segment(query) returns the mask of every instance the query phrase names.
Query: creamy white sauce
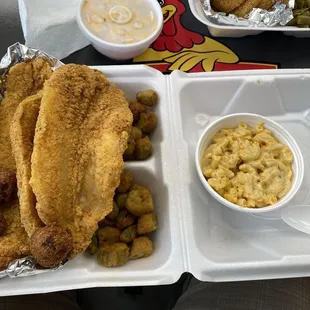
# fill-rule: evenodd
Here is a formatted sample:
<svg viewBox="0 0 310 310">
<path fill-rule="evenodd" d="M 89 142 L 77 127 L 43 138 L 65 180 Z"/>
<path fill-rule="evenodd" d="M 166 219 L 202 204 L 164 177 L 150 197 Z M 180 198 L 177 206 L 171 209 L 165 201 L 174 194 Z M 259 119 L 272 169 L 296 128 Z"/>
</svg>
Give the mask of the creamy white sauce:
<svg viewBox="0 0 310 310">
<path fill-rule="evenodd" d="M 147 38 L 156 30 L 158 23 L 151 7 L 142 0 L 85 0 L 82 9 L 82 19 L 87 28 L 98 37 L 108 42 L 119 44 L 132 44 L 143 40 Z"/>
</svg>

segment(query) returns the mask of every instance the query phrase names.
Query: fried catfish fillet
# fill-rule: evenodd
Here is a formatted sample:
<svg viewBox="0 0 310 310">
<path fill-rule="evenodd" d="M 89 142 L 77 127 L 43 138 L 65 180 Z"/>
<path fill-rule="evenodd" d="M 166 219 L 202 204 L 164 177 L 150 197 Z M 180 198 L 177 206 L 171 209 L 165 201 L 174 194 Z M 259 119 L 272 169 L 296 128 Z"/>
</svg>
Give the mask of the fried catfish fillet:
<svg viewBox="0 0 310 310">
<path fill-rule="evenodd" d="M 29 237 L 39 228 L 43 226 L 43 224 L 38 215 L 36 208 L 36 198 L 29 183 L 31 175 L 31 158 L 33 150 L 33 144 L 35 129 L 40 107 L 42 96 L 42 91 L 39 91 L 36 95 L 30 96 L 20 103 L 15 112 L 11 125 L 11 130 L 10 134 L 11 138 L 12 151 L 15 159 L 17 171 L 18 192 L 19 198 L 21 221 Z"/>
<path fill-rule="evenodd" d="M 219 11 L 222 12 L 229 12 L 238 7 L 246 0 L 211 0 L 211 5 Z"/>
<path fill-rule="evenodd" d="M 242 4 L 231 12 L 233 14 L 234 14 L 239 17 L 244 17 L 249 13 L 251 12 L 253 8 L 257 8 L 258 7 L 261 0 L 245 0 Z"/>
<path fill-rule="evenodd" d="M 6 220 L 8 225 L 6 230 L 4 234 L 0 238 L 0 270 L 5 269 L 9 264 L 12 260 L 26 256 L 30 254 L 29 243 L 28 237 L 24 229 L 21 224 L 20 220 L 19 207 L 18 201 L 10 202 L 11 203 L 1 205 L 1 210 Z"/>
<path fill-rule="evenodd" d="M 44 81 L 52 75 L 52 71 L 48 63 L 42 59 L 37 59 L 30 62 L 19 63 L 12 67 L 9 72 L 7 78 L 7 86 L 4 98 L 0 103 L 0 167 L 3 167 L 7 169 L 15 169 L 15 161 L 12 155 L 10 137 L 10 125 L 14 114 L 18 105 L 29 96 L 33 95 L 43 88 Z"/>
<path fill-rule="evenodd" d="M 42 89 L 44 82 L 51 76 L 52 71 L 48 63 L 42 59 L 39 59 L 29 62 L 20 63 L 12 67 L 9 72 L 7 78 L 7 86 L 4 98 L 0 103 L 0 171 L 2 171 L 2 175 L 6 175 L 10 174 L 10 179 L 6 178 L 5 182 L 0 185 L 0 190 L 2 190 L 0 194 L 4 201 L 9 201 L 13 196 L 8 197 L 7 189 L 4 193 L 3 187 L 7 188 L 7 182 L 14 179 L 16 171 L 15 161 L 12 152 L 10 138 L 10 127 L 13 116 L 19 104 L 27 97 L 35 94 Z M 0 269 L 6 268 L 9 263 L 14 259 L 30 254 L 28 237 L 21 223 L 18 201 L 11 201 L 6 204 L 1 204 L 0 209 L 6 219 L 8 226 L 4 235 L 0 236 Z"/>
<path fill-rule="evenodd" d="M 17 186 L 16 173 L 15 169 L 11 169 L 2 167 L 0 165 L 0 205 L 4 203 L 7 203 L 17 198 L 16 194 L 17 192 Z"/>
<path fill-rule="evenodd" d="M 114 191 L 119 184 L 121 175 L 124 165 L 122 156 L 126 148 L 133 117 L 122 91 L 108 81 L 102 73 L 84 66 L 70 64 L 58 68 L 44 86 L 44 91 L 36 127 L 32 159 L 32 173 L 30 183 L 37 200 L 36 206 L 40 219 L 47 225 L 55 225 L 64 229 L 70 229 L 73 237 L 73 249 L 70 256 L 71 259 L 79 253 L 84 252 L 91 241 L 91 237 L 98 227 L 98 221 L 102 220 L 112 209 Z"/>
</svg>

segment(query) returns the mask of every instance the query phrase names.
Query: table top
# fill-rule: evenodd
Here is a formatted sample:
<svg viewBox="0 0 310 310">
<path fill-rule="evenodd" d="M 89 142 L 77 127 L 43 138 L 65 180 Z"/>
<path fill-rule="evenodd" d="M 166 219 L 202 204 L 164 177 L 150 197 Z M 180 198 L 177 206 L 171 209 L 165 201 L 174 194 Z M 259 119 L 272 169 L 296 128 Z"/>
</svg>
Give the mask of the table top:
<svg viewBox="0 0 310 310">
<path fill-rule="evenodd" d="M 250 69 L 299 68 L 310 68 L 310 38 L 295 38 L 276 32 L 265 32 L 259 35 L 240 38 L 215 38 L 211 37 L 206 26 L 197 20 L 192 14 L 186 0 L 161 0 L 164 15 L 171 5 L 176 8 L 176 12 L 164 25 L 163 32 L 156 42 L 142 55 L 133 60 L 125 61 L 118 61 L 112 60 L 100 54 L 91 45 L 77 52 L 62 60 L 66 63 L 75 63 L 91 65 L 106 65 L 140 63 L 149 64 L 167 74 L 176 68 L 187 72 Z M 11 12 L 4 12 L 0 9 L 0 55 L 4 55 L 8 46 L 18 41 L 23 44 L 24 40 L 19 18 Z"/>
</svg>

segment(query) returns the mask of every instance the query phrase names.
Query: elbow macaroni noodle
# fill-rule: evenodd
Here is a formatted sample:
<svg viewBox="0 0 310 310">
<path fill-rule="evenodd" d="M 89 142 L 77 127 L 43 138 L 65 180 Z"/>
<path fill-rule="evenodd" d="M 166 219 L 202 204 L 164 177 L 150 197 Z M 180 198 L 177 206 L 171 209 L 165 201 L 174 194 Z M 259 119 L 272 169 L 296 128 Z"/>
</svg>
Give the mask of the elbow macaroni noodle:
<svg viewBox="0 0 310 310">
<path fill-rule="evenodd" d="M 293 160 L 293 155 L 290 149 L 285 145 L 277 141 L 270 131 L 264 127 L 264 123 L 260 123 L 254 128 L 250 128 L 246 123 L 240 123 L 237 128 L 229 129 L 221 129 L 213 138 L 210 146 L 204 151 L 201 163 L 202 171 L 211 187 L 227 200 L 242 207 L 259 208 L 274 204 L 288 193 L 291 187 L 292 173 L 291 164 Z"/>
</svg>

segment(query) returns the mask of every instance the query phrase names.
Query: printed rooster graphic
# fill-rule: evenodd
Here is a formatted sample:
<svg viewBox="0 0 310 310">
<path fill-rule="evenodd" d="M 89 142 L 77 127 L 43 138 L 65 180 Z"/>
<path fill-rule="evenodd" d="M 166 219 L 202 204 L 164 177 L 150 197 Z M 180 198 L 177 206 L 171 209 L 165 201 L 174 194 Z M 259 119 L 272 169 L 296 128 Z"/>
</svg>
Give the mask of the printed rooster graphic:
<svg viewBox="0 0 310 310">
<path fill-rule="evenodd" d="M 141 55 L 133 59 L 133 63 L 142 63 L 147 64 L 163 72 L 170 72 L 174 70 L 179 70 L 187 72 L 196 72 L 218 70 L 225 70 L 270 68 L 270 65 L 264 65 L 264 67 L 259 64 L 241 64 L 237 55 L 231 50 L 220 42 L 189 30 L 182 24 L 185 11 L 185 6 L 181 0 L 158 0 L 162 8 L 164 23 L 162 32 L 156 41 Z"/>
<path fill-rule="evenodd" d="M 203 70 L 197 70 L 200 71 L 212 71 L 215 62 L 228 63 L 235 63 L 239 60 L 237 55 L 224 45 L 210 38 L 202 36 L 203 35 L 188 30 L 182 25 L 181 18 L 185 11 L 185 5 L 179 0 L 162 0 L 161 2 L 164 19 L 164 24 L 162 32 L 159 37 L 146 52 L 134 59 L 134 62 L 138 62 L 161 61 L 166 63 L 167 71 L 178 70 L 190 72 L 198 66 L 201 66 Z"/>
</svg>

